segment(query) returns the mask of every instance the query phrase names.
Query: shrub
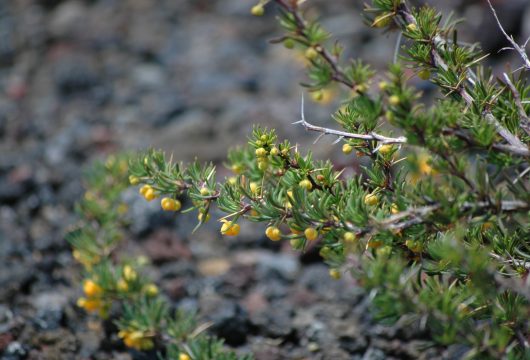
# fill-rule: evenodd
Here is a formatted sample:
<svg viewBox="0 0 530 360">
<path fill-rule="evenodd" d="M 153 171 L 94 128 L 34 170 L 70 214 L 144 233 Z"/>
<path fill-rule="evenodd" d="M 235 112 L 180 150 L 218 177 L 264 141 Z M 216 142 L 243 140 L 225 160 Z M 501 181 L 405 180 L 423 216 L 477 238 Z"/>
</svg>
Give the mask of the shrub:
<svg viewBox="0 0 530 360">
<path fill-rule="evenodd" d="M 158 355 L 158 359 L 173 360 L 206 359 L 235 360 L 249 360 L 249 356 L 238 356 L 234 353 L 223 348 L 221 341 L 204 333 L 208 326 L 200 324 L 194 314 L 178 311 L 171 313 L 167 302 L 159 293 L 158 288 L 140 271 L 147 263 L 147 259 L 142 257 L 134 259 L 120 256 L 119 252 L 126 220 L 127 205 L 122 201 L 122 191 L 127 188 L 128 155 L 110 156 L 105 163 L 97 162 L 89 170 L 85 178 L 87 190 L 84 197 L 76 206 L 81 218 L 81 224 L 69 234 L 68 239 L 72 245 L 74 258 L 82 264 L 84 269 L 83 291 L 84 296 L 78 299 L 78 306 L 89 312 L 97 313 L 101 318 L 113 320 L 119 331 L 117 335 L 127 347 L 140 351 L 151 352 Z M 177 211 L 176 202 L 171 202 L 171 208 L 165 210 Z M 142 191 L 148 200 L 151 196 L 148 191 Z M 134 177 L 129 177 L 130 182 L 135 183 Z"/>
<path fill-rule="evenodd" d="M 275 131 L 255 126 L 247 146 L 229 151 L 227 165 L 235 175 L 217 183 L 214 165 L 194 163 L 187 166 L 169 161 L 161 151 L 152 150 L 134 157 L 129 164 L 130 183 L 141 186 L 140 193 L 149 201 L 163 197 L 161 206 L 168 211 L 180 210 L 180 197 L 188 196 L 193 205 L 188 211 L 198 210 L 198 226 L 208 221 L 213 204 L 226 214 L 219 227 L 223 235 L 236 237 L 242 220 L 262 223 L 267 237 L 273 241 L 288 240 L 293 248 L 302 251 L 312 242 L 319 242 L 321 256 L 330 265 L 330 277 L 337 278 L 348 271 L 372 294 L 374 317 L 384 322 L 407 321 L 428 331 L 433 340 L 441 345 L 460 344 L 466 346 L 468 358 L 524 358 L 530 356 L 528 348 L 530 288 L 527 283 L 530 254 L 530 193 L 529 188 L 530 88 L 524 80 L 530 64 L 523 49 L 509 38 L 524 63 L 520 72 L 504 73 L 502 79 L 496 79 L 481 64 L 485 57 L 478 46 L 458 43 L 455 20 L 444 19 L 431 7 L 410 8 L 404 0 L 373 0 L 365 9 L 365 20 L 373 28 L 402 32 L 396 58 L 382 79 L 360 59 L 348 62 L 341 60 L 342 48 L 317 22 L 304 17 L 299 0 L 262 1 L 251 9 L 253 15 L 262 15 L 268 2 L 276 4 L 285 35 L 274 41 L 304 54 L 307 60 L 308 82 L 304 84 L 314 100 L 321 101 L 333 87 L 342 87 L 343 104 L 332 116 L 343 129 L 337 130 L 313 125 L 306 120 L 303 107 L 299 125 L 310 131 L 334 137 L 341 143 L 344 155 L 362 157 L 367 162 L 360 173 L 348 178 L 329 161 L 316 161 L 287 140 L 279 141 Z M 119 324 L 127 345 L 139 348 L 153 347 L 157 340 L 132 335 L 125 319 L 160 318 L 159 303 L 145 299 L 146 281 L 140 277 L 129 283 L 123 266 L 110 271 L 103 266 L 100 287 L 96 293 L 117 287 L 120 275 L 144 300 L 132 304 Z M 423 103 L 419 91 L 407 83 L 410 70 L 421 79 L 435 84 L 442 95 L 429 106 Z M 103 258 L 106 253 L 81 252 L 78 258 L 90 268 L 94 257 Z M 99 225 L 104 228 L 107 220 L 112 226 L 116 219 L 110 215 Z M 93 307 L 105 312 L 104 302 Z"/>
</svg>

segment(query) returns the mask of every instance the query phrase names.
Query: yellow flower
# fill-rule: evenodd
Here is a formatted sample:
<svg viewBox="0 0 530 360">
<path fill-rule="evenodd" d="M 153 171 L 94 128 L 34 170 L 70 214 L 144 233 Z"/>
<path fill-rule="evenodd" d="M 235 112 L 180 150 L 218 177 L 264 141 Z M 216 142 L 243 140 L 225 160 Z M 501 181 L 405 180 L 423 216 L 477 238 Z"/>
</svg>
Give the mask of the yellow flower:
<svg viewBox="0 0 530 360">
<path fill-rule="evenodd" d="M 177 200 L 170 198 L 166 197 L 161 200 L 161 206 L 163 210 L 168 211 L 176 211 L 180 210 L 181 206 L 181 204 L 179 200 Z"/>
<path fill-rule="evenodd" d="M 258 183 L 254 182 L 250 182 L 249 187 L 250 187 L 250 191 L 254 194 L 257 194 L 259 191 L 259 187 Z"/>
<path fill-rule="evenodd" d="M 345 154 L 349 154 L 353 151 L 353 147 L 349 144 L 344 144 L 342 147 L 342 152 Z"/>
<path fill-rule="evenodd" d="M 429 175 L 431 174 L 433 169 L 431 165 L 429 164 L 430 160 L 430 157 L 426 155 L 425 155 L 418 157 L 418 161 L 419 169 L 420 173 L 424 175 Z"/>
<path fill-rule="evenodd" d="M 384 81 L 380 81 L 382 82 L 379 82 L 378 86 L 381 91 L 385 91 L 388 87 L 389 86 L 388 82 Z"/>
<path fill-rule="evenodd" d="M 385 155 L 389 153 L 393 150 L 393 146 L 389 144 L 384 144 L 386 145 L 382 145 L 379 149 L 379 153 L 382 155 Z"/>
<path fill-rule="evenodd" d="M 380 28 L 388 26 L 392 18 L 392 14 L 390 13 L 385 13 L 380 15 L 375 18 L 372 24 L 372 27 L 375 27 Z"/>
<path fill-rule="evenodd" d="M 289 49 L 293 49 L 295 45 L 295 43 L 293 39 L 289 38 L 288 38 L 284 40 L 283 44 L 285 47 L 285 48 Z"/>
<path fill-rule="evenodd" d="M 330 269 L 329 272 L 330 277 L 335 280 L 337 280 L 341 278 L 341 274 L 339 270 L 337 269 Z"/>
<path fill-rule="evenodd" d="M 190 356 L 185 353 L 180 353 L 179 355 L 179 359 L 177 360 L 191 360 Z"/>
<path fill-rule="evenodd" d="M 144 195 L 145 200 L 150 201 L 156 199 L 156 194 L 154 189 L 152 188 L 148 188 Z"/>
<path fill-rule="evenodd" d="M 95 298 L 88 299 L 86 298 L 79 298 L 77 301 L 77 305 L 82 308 L 89 312 L 101 311 L 103 309 L 104 305 L 104 304 L 101 299 Z"/>
<path fill-rule="evenodd" d="M 392 214 L 396 214 L 400 212 L 399 208 L 397 204 L 393 203 L 391 206 L 391 212 Z"/>
<path fill-rule="evenodd" d="M 153 341 L 142 332 L 143 331 L 135 330 L 136 331 L 121 330 L 118 334 L 119 337 L 122 338 L 126 346 L 132 348 L 139 350 L 147 350 L 152 349 L 154 345 Z"/>
<path fill-rule="evenodd" d="M 393 95 L 389 97 L 389 104 L 393 106 L 398 106 L 400 104 L 400 100 L 399 96 L 395 95 Z"/>
<path fill-rule="evenodd" d="M 151 283 L 150 284 L 146 284 L 143 288 L 143 290 L 147 296 L 152 297 L 158 295 L 159 291 L 158 287 L 155 284 Z"/>
<path fill-rule="evenodd" d="M 377 204 L 378 202 L 378 200 L 377 195 L 370 193 L 372 194 L 367 194 L 364 198 L 364 203 L 367 205 L 372 206 Z"/>
<path fill-rule="evenodd" d="M 357 238 L 355 234 L 351 232 L 345 232 L 343 236 L 344 241 L 347 243 L 353 243 Z"/>
<path fill-rule="evenodd" d="M 221 233 L 226 236 L 236 236 L 239 234 L 240 230 L 240 225 L 232 222 L 233 221 L 227 221 L 225 220 L 221 228 Z"/>
<path fill-rule="evenodd" d="M 136 280 L 138 275 L 136 271 L 129 265 L 125 265 L 123 268 L 123 278 L 128 282 L 132 282 Z"/>
<path fill-rule="evenodd" d="M 317 50 L 313 47 L 308 47 L 305 52 L 305 57 L 309 60 L 313 60 L 317 58 L 318 54 Z"/>
<path fill-rule="evenodd" d="M 128 291 L 129 287 L 127 282 L 123 279 L 119 279 L 117 283 L 117 287 L 119 291 L 126 292 Z"/>
<path fill-rule="evenodd" d="M 417 73 L 418 77 L 423 80 L 428 80 L 430 78 L 431 74 L 431 72 L 427 69 L 423 69 Z"/>
<path fill-rule="evenodd" d="M 135 185 L 139 184 L 140 180 L 139 178 L 133 175 L 130 175 L 129 177 L 129 181 L 131 185 Z"/>
<path fill-rule="evenodd" d="M 89 279 L 84 281 L 83 286 L 83 290 L 86 296 L 90 298 L 98 297 L 99 296 L 103 293 L 103 289 L 96 283 Z"/>
<path fill-rule="evenodd" d="M 265 148 L 261 147 L 257 149 L 256 148 L 255 153 L 256 157 L 260 157 L 259 158 L 267 156 L 267 150 Z"/>
<path fill-rule="evenodd" d="M 331 89 L 324 88 L 324 89 L 319 90 L 311 92 L 311 98 L 316 102 L 326 105 L 331 103 L 335 97 L 335 92 Z"/>
<path fill-rule="evenodd" d="M 310 180 L 306 179 L 303 180 L 299 182 L 299 186 L 306 189 L 308 191 L 310 191 L 311 190 L 313 186 Z"/>
<path fill-rule="evenodd" d="M 209 215 L 208 213 L 205 217 L 203 213 L 199 213 L 198 216 L 198 220 L 201 222 L 205 223 L 209 221 L 211 217 L 210 213 Z"/>
<path fill-rule="evenodd" d="M 207 196 L 210 195 L 210 190 L 206 187 L 202 187 L 200 190 L 200 194 L 203 196 Z"/>
<path fill-rule="evenodd" d="M 273 147 L 270 152 L 270 155 L 275 156 L 279 155 L 279 151 L 277 147 Z"/>
<path fill-rule="evenodd" d="M 270 226 L 266 229 L 265 233 L 268 238 L 273 241 L 277 241 L 281 239 L 281 230 L 274 226 Z"/>
<path fill-rule="evenodd" d="M 231 169 L 234 173 L 239 174 L 242 172 L 243 168 L 240 164 L 233 164 L 231 167 Z"/>
<path fill-rule="evenodd" d="M 150 189 L 152 189 L 152 187 L 150 185 L 146 184 L 147 185 L 143 185 L 139 190 L 139 193 L 143 196 L 145 196 L 146 192 Z"/>
<path fill-rule="evenodd" d="M 315 228 L 311 227 L 304 229 L 304 234 L 307 240 L 311 241 L 315 240 L 318 236 L 318 232 Z"/>
<path fill-rule="evenodd" d="M 323 100 L 324 96 L 324 94 L 322 90 L 318 90 L 311 93 L 311 97 L 315 102 L 319 102 Z"/>
<path fill-rule="evenodd" d="M 418 29 L 416 24 L 412 23 L 408 24 L 406 28 L 407 28 L 408 31 L 413 32 L 417 30 Z"/>
<path fill-rule="evenodd" d="M 255 16 L 263 16 L 264 14 L 264 6 L 261 4 L 257 4 L 251 8 L 251 14 Z"/>
</svg>

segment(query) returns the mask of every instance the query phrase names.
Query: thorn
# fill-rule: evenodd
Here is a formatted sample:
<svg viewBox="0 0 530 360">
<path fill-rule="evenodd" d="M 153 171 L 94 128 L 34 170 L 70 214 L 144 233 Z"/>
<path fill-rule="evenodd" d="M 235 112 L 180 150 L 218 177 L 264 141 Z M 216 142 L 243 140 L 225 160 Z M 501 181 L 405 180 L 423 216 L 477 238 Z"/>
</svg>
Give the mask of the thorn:
<svg viewBox="0 0 530 360">
<path fill-rule="evenodd" d="M 316 139 L 313 143 L 313 145 L 316 144 L 317 144 L 317 143 L 325 134 L 326 133 L 321 133 Z"/>
<path fill-rule="evenodd" d="M 301 96 L 301 118 L 305 123 L 304 107 L 304 94 L 302 91 Z"/>
<path fill-rule="evenodd" d="M 339 137 L 331 144 L 334 145 L 338 143 L 343 140 L 344 137 L 342 136 Z"/>
</svg>

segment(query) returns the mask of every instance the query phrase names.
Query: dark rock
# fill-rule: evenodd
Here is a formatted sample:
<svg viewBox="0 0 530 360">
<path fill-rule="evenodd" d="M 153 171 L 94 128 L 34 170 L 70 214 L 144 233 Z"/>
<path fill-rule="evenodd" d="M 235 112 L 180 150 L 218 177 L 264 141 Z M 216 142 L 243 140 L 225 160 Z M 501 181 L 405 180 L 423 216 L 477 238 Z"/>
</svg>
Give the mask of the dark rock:
<svg viewBox="0 0 530 360">
<path fill-rule="evenodd" d="M 260 291 L 266 296 L 267 300 L 271 301 L 275 300 L 282 299 L 287 296 L 288 292 L 288 285 L 283 281 L 278 279 L 272 278 L 263 278 L 259 277 L 260 280 L 255 288 Z"/>
<path fill-rule="evenodd" d="M 236 265 L 231 267 L 227 273 L 222 278 L 218 286 L 218 291 L 228 296 L 237 298 L 243 296 L 244 292 L 248 291 L 249 287 L 256 283 L 256 275 L 254 266 L 246 265 Z"/>
<path fill-rule="evenodd" d="M 166 280 L 162 283 L 162 287 L 164 291 L 169 297 L 170 299 L 174 300 L 178 300 L 184 298 L 188 293 L 186 288 L 188 284 L 186 280 L 179 278 L 174 278 L 176 279 Z"/>
<path fill-rule="evenodd" d="M 362 359 L 363 360 L 383 360 L 387 359 L 387 357 L 384 352 L 380 349 L 374 348 L 369 348 L 364 355 Z"/>
<path fill-rule="evenodd" d="M 144 247 L 147 254 L 154 264 L 159 264 L 175 260 L 183 260 L 181 259 L 190 260 L 192 255 L 190 250 L 178 235 L 178 234 L 173 231 L 166 229 L 160 229 L 151 234 L 147 240 L 143 244 Z"/>
<path fill-rule="evenodd" d="M 257 271 L 257 277 L 265 279 L 271 279 L 275 278 L 287 281 L 292 281 L 296 276 L 299 270 L 300 266 L 297 259 L 294 256 L 286 254 L 275 254 L 264 252 L 258 256 Z"/>
<path fill-rule="evenodd" d="M 95 86 L 99 81 L 94 68 L 89 62 L 88 60 L 77 56 L 66 56 L 58 62 L 55 68 L 54 76 L 57 89 L 62 96 L 69 96 L 85 92 Z"/>
<path fill-rule="evenodd" d="M 41 293 L 32 298 L 32 304 L 36 310 L 36 314 L 34 321 L 38 328 L 45 330 L 51 330 L 59 328 L 62 324 L 64 316 L 64 309 L 69 300 L 67 296 L 59 291 L 49 292 Z"/>
<path fill-rule="evenodd" d="M 214 333 L 225 340 L 228 345 L 233 346 L 240 346 L 246 342 L 247 336 L 250 332 L 250 323 L 247 312 L 237 303 L 233 301 L 214 298 L 206 299 L 201 303 L 201 307 L 206 316 L 207 319 L 213 322 L 212 331 Z"/>
<path fill-rule="evenodd" d="M 275 338 L 282 338 L 284 341 L 291 340 L 296 337 L 296 331 L 293 326 L 292 321 L 293 315 L 293 311 L 289 304 L 282 302 L 276 302 L 271 304 L 268 308 L 258 314 L 254 315 L 251 319 L 253 324 L 259 328 L 261 333 L 268 337 Z"/>
<path fill-rule="evenodd" d="M 5 263 L 1 265 L 10 271 L 0 270 L 0 302 L 7 301 L 20 292 L 27 293 L 31 284 L 36 280 L 36 276 L 31 271 L 27 271 L 34 265 L 31 263 L 23 263 L 17 262 L 13 263 Z"/>
<path fill-rule="evenodd" d="M 7 345 L 7 347 L 2 356 L 2 360 L 19 360 L 24 359 L 27 357 L 29 350 L 27 346 L 17 341 L 14 341 Z"/>
</svg>

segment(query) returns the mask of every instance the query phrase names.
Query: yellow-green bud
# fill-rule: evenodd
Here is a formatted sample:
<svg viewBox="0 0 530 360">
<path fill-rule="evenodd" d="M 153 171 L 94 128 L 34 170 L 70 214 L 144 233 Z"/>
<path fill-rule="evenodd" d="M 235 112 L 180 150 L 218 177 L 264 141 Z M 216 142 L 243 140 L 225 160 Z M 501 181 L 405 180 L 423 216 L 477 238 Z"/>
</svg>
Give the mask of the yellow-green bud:
<svg viewBox="0 0 530 360">
<path fill-rule="evenodd" d="M 255 152 L 256 156 L 259 157 L 265 157 L 267 154 L 267 150 L 265 148 L 261 147 L 255 150 Z"/>
<path fill-rule="evenodd" d="M 318 56 L 318 51 L 313 47 L 308 47 L 305 52 L 305 57 L 309 60 L 315 60 Z"/>
<path fill-rule="evenodd" d="M 285 47 L 285 48 L 289 49 L 293 49 L 295 45 L 295 43 L 293 39 L 289 38 L 288 38 L 284 40 L 283 44 Z"/>
<path fill-rule="evenodd" d="M 263 16 L 264 14 L 264 6 L 261 4 L 257 4 L 251 8 L 251 14 L 255 16 Z"/>
<path fill-rule="evenodd" d="M 307 179 L 305 179 L 299 182 L 299 186 L 306 189 L 308 191 L 310 191 L 311 190 L 313 186 L 311 182 Z"/>
<path fill-rule="evenodd" d="M 431 74 L 431 72 L 427 69 L 423 69 L 417 73 L 418 77 L 423 80 L 428 80 L 430 78 Z"/>
<path fill-rule="evenodd" d="M 353 146 L 352 146 L 349 144 L 343 144 L 342 148 L 342 152 L 345 154 L 350 154 L 353 150 Z"/>
<path fill-rule="evenodd" d="M 393 106 L 398 106 L 400 104 L 400 100 L 399 96 L 395 95 L 393 95 L 389 97 L 389 104 Z"/>
</svg>

